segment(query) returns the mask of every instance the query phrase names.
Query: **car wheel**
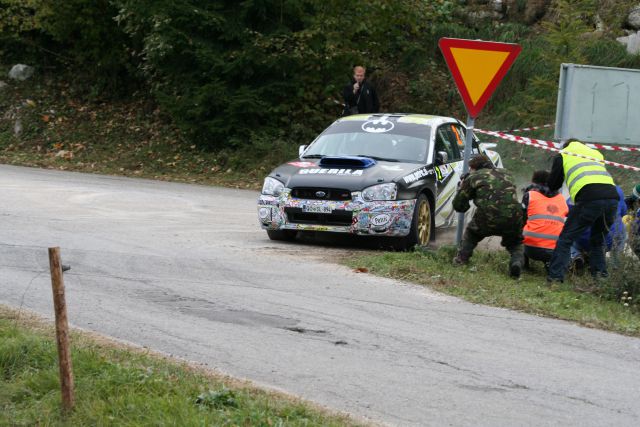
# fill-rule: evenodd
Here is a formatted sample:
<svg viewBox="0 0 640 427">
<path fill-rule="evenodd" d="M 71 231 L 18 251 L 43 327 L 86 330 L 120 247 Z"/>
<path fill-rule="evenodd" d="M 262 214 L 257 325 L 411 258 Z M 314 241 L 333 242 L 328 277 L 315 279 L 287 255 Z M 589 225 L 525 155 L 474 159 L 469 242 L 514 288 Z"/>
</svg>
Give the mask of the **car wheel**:
<svg viewBox="0 0 640 427">
<path fill-rule="evenodd" d="M 297 232 L 293 230 L 267 230 L 267 235 L 271 240 L 282 241 L 291 241 L 295 239 Z"/>
<path fill-rule="evenodd" d="M 427 247 L 432 237 L 433 229 L 433 222 L 431 205 L 426 195 L 420 194 L 416 202 L 410 231 L 408 235 L 400 239 L 394 246 L 400 250 L 407 250 L 413 248 L 414 246 Z"/>
</svg>

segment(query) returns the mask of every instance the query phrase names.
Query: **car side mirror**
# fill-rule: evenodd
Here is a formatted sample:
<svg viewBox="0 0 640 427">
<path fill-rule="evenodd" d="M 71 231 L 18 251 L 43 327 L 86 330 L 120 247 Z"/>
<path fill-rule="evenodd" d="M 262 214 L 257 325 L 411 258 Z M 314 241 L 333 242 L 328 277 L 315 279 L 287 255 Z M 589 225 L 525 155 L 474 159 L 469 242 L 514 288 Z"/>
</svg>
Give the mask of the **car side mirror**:
<svg viewBox="0 0 640 427">
<path fill-rule="evenodd" d="M 448 156 L 447 152 L 443 151 L 438 151 L 436 155 L 436 165 L 440 165 L 444 164 L 448 162 Z"/>
<path fill-rule="evenodd" d="M 308 146 L 309 145 L 300 145 L 299 148 L 299 158 L 301 158 L 305 151 Z"/>
</svg>

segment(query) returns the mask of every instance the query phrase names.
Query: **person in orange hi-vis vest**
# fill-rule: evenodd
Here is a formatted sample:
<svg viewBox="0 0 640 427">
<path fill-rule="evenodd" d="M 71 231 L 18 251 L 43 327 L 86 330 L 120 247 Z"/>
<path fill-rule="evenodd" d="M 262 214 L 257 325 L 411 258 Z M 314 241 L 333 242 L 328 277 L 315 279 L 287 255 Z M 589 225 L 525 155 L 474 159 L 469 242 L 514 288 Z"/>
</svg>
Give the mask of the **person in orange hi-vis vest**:
<svg viewBox="0 0 640 427">
<path fill-rule="evenodd" d="M 529 268 L 529 259 L 543 262 L 546 270 L 551 258 L 568 213 L 568 206 L 563 196 L 557 192 L 551 192 L 546 185 L 550 172 L 543 170 L 534 171 L 531 185 L 524 189 L 522 204 L 525 220 L 525 225 L 523 231 L 524 240 L 525 268 Z"/>
</svg>

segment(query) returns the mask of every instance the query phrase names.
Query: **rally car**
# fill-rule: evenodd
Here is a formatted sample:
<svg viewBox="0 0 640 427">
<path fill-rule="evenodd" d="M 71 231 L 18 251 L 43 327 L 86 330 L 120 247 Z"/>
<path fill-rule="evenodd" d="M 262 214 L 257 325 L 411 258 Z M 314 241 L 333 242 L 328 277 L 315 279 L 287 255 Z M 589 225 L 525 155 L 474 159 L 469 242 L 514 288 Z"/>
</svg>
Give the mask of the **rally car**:
<svg viewBox="0 0 640 427">
<path fill-rule="evenodd" d="M 425 246 L 435 239 L 435 229 L 454 226 L 457 221 L 452 202 L 462 171 L 462 158 L 466 127 L 455 118 L 413 114 L 352 115 L 335 121 L 309 145 L 300 146 L 299 157 L 276 168 L 266 177 L 258 203 L 259 223 L 272 240 L 292 240 L 299 231 L 346 233 L 361 235 L 394 237 L 395 247 L 403 249 L 417 245 Z M 473 152 L 487 154 L 498 168 L 503 166 L 499 154 L 489 150 L 496 144 L 482 144 L 474 135 Z"/>
</svg>

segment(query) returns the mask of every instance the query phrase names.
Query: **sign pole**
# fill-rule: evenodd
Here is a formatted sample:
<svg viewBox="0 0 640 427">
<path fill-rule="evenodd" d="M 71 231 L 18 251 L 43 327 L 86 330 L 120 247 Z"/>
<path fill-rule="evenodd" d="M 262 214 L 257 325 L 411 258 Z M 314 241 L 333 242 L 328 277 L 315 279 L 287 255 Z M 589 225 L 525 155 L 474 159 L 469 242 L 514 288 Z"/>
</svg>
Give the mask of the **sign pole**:
<svg viewBox="0 0 640 427">
<path fill-rule="evenodd" d="M 469 162 L 471 155 L 472 150 L 473 134 L 475 118 L 468 114 L 466 125 L 467 128 L 465 136 L 465 141 L 463 163 L 463 174 L 466 174 L 469 170 Z M 459 246 L 462 239 L 464 227 L 465 215 L 463 211 L 458 214 L 458 219 L 456 235 L 456 245 Z"/>
<path fill-rule="evenodd" d="M 469 162 L 472 151 L 473 133 L 475 119 L 481 111 L 521 51 L 521 46 L 510 43 L 502 43 L 486 41 L 449 38 L 441 38 L 438 43 L 448 67 L 452 75 L 467 111 L 467 132 L 465 136 L 465 144 L 463 164 L 463 175 L 469 171 Z M 465 213 L 459 213 L 458 217 L 456 237 L 456 244 L 460 245 L 463 236 Z"/>
</svg>

